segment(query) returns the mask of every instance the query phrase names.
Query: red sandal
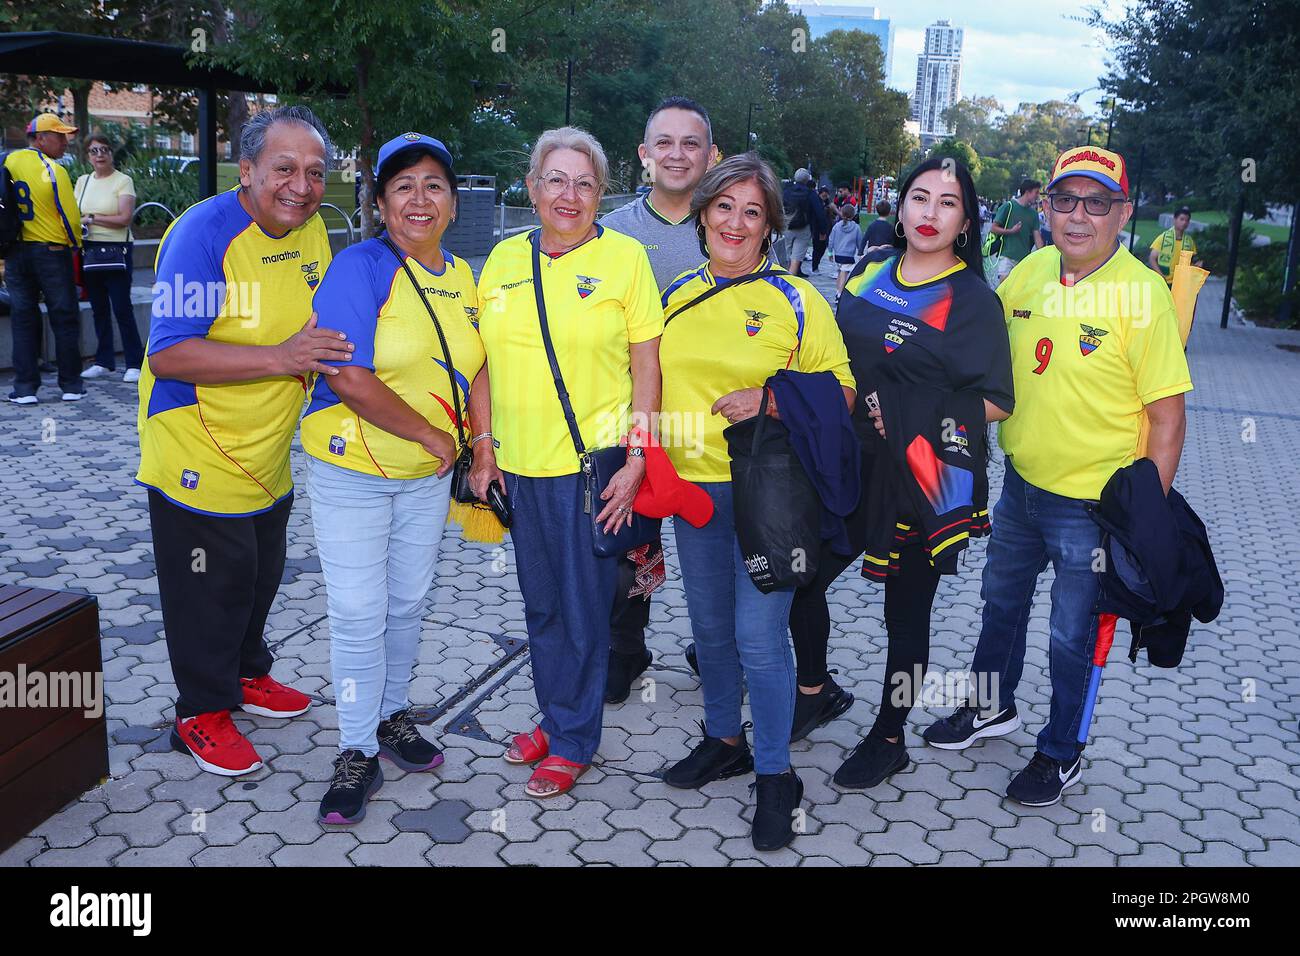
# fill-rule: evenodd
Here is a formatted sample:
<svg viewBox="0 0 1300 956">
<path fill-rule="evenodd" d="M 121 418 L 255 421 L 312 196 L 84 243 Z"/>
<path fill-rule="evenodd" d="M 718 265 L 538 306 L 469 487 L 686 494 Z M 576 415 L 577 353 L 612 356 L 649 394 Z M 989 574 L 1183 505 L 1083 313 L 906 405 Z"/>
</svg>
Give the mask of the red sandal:
<svg viewBox="0 0 1300 956">
<path fill-rule="evenodd" d="M 536 726 L 530 733 L 516 735 L 512 740 L 513 745 L 521 755 L 521 759 L 511 759 L 509 748 L 504 756 L 507 763 L 518 765 L 532 764 L 547 756 L 549 752 L 549 744 L 540 727 Z"/>
<path fill-rule="evenodd" d="M 525 789 L 526 794 L 537 799 L 548 799 L 568 792 L 591 766 L 575 763 L 558 756 L 553 755 L 547 757 L 535 768 Z M 548 791 L 533 790 L 534 781 L 546 781 L 557 785 L 557 789 Z M 577 768 L 577 773 L 570 773 L 563 770 L 552 768 Z"/>
</svg>

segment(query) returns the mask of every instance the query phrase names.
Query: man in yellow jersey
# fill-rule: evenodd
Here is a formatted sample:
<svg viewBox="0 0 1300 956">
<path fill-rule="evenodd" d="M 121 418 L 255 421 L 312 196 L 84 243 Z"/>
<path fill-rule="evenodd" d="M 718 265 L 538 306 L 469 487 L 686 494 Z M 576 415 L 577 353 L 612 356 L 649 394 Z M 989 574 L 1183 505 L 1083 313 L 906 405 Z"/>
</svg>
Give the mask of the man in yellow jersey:
<svg viewBox="0 0 1300 956">
<path fill-rule="evenodd" d="M 995 508 L 983 579 L 984 619 L 972 667 L 972 686 L 990 687 L 992 696 L 935 723 L 923 735 L 930 745 L 961 750 L 983 737 L 1004 735 L 1020 727 L 1014 695 L 1022 671 L 1028 618 L 1038 577 L 1050 561 L 1055 570 L 1050 621 L 1051 709 L 1034 757 L 1009 786 L 1007 796 L 1029 806 L 1049 806 L 1081 778 L 1081 748 L 1077 741 L 1096 633 L 1101 531 L 1087 512 L 1113 474 L 1136 460 L 1144 415 L 1151 425 L 1145 454 L 1156 464 L 1166 494 L 1174 481 L 1186 428 L 1184 394 L 1192 388 L 1172 298 L 1164 282 L 1117 240 L 1132 211 L 1124 160 L 1118 153 L 1085 145 L 1064 151 L 1056 163 L 1046 194 L 1053 245 L 1029 254 L 999 286 L 1010 337 L 1017 409 L 1000 427 L 1000 443 L 1007 456 L 1002 495 Z"/>
<path fill-rule="evenodd" d="M 59 386 L 64 401 L 77 401 L 85 396 L 80 376 L 81 363 L 78 297 L 74 280 L 73 253 L 80 245 L 81 221 L 70 178 L 59 161 L 66 151 L 68 135 L 77 133 L 77 128 L 63 123 L 55 114 L 43 113 L 34 118 L 27 126 L 28 147 L 10 152 L 3 163 L 13 183 L 13 193 L 21 227 L 21 238 L 6 259 L 5 281 L 12 301 L 11 329 L 15 387 L 7 398 L 17 405 L 35 405 L 40 384 L 39 347 L 41 340 L 40 297 L 44 297 L 55 339 Z"/>
<path fill-rule="evenodd" d="M 261 759 L 230 718 L 233 709 L 270 717 L 293 717 L 309 708 L 310 699 L 270 678 L 271 658 L 262 631 L 284 570 L 287 523 L 293 498 L 288 451 L 312 373 L 338 374 L 325 360 L 347 361 L 353 348 L 341 333 L 317 327 L 310 300 L 331 258 L 328 236 L 318 213 L 324 193 L 330 146 L 325 129 L 307 107 L 293 106 L 256 113 L 241 130 L 240 187 L 190 206 L 169 228 L 160 245 L 150 333 L 141 379 L 138 419 L 142 457 L 136 481 L 147 487 L 164 626 L 178 694 L 172 744 L 206 771 L 233 777 L 262 767 Z"/>
</svg>

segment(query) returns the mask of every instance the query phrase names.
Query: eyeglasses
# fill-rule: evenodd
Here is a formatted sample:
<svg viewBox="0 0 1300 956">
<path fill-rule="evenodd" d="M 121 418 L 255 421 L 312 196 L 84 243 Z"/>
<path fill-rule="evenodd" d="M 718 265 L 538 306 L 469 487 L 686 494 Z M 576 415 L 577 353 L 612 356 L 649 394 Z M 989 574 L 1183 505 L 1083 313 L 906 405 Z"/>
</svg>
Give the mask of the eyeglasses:
<svg viewBox="0 0 1300 956">
<path fill-rule="evenodd" d="M 110 155 L 111 151 L 108 147 L 100 146 L 96 146 L 89 148 L 88 153 L 91 155 Z"/>
<path fill-rule="evenodd" d="M 585 201 L 595 198 L 599 191 L 599 185 L 594 179 L 587 177 L 572 179 L 562 171 L 552 170 L 539 177 L 544 190 L 548 195 L 555 196 L 562 195 L 572 184 L 578 196 Z"/>
<path fill-rule="evenodd" d="M 1129 202 L 1127 198 L 1112 198 L 1095 196 L 1081 197 L 1066 193 L 1052 193 L 1047 197 L 1053 211 L 1063 214 L 1072 213 L 1082 200 L 1085 211 L 1090 216 L 1101 217 L 1109 214 L 1114 204 Z"/>
</svg>

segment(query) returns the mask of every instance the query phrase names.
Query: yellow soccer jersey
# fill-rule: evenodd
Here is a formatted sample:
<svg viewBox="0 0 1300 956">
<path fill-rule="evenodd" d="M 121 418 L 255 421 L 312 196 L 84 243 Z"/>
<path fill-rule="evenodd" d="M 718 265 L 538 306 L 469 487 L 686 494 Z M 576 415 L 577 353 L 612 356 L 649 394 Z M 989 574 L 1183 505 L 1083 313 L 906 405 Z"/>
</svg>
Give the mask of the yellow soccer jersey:
<svg viewBox="0 0 1300 956">
<path fill-rule="evenodd" d="M 1171 227 L 1155 237 L 1149 248 L 1158 250 L 1157 264 L 1168 285 L 1172 286 L 1174 272 L 1177 266 L 1179 257 L 1182 251 L 1189 251 L 1195 256 L 1197 248 L 1189 230 L 1185 231 L 1181 241 L 1176 236 L 1176 231 Z"/>
<path fill-rule="evenodd" d="M 4 160 L 13 182 L 17 211 L 21 226 L 21 239 L 25 241 L 80 246 L 81 220 L 70 177 L 62 165 L 33 147 L 13 150 Z"/>
<path fill-rule="evenodd" d="M 730 459 L 723 433 L 729 422 L 709 410 L 718 399 L 735 390 L 762 386 L 772 374 L 784 368 L 805 372 L 831 371 L 843 387 L 855 388 L 845 344 L 828 303 L 808 280 L 786 274 L 743 283 L 735 289 L 721 292 L 667 322 L 660 351 L 663 387 L 660 439 L 680 476 L 694 482 L 730 482 Z M 706 264 L 677 278 L 664 292 L 663 301 L 666 316 L 722 281 L 713 276 Z M 758 269 L 779 268 L 767 260 Z"/>
<path fill-rule="evenodd" d="M 1096 500 L 1113 472 L 1135 461 L 1144 405 L 1191 390 L 1192 386 L 1171 295 L 1161 278 L 1121 246 L 1100 269 L 1069 287 L 1062 282 L 1060 252 L 1050 245 L 1023 260 L 996 291 L 1003 303 L 1011 347 L 1016 404 L 1013 416 L 999 424 L 999 442 L 1020 475 L 1032 485 L 1069 498 Z"/>
<path fill-rule="evenodd" d="M 659 338 L 663 329 L 663 316 L 654 275 L 640 241 L 596 223 L 597 237 L 559 256 L 541 258 L 541 273 L 550 333 L 585 447 L 604 447 L 616 442 L 628 429 L 632 395 L 629 345 Z M 563 414 L 541 336 L 533 285 L 532 251 L 539 229 L 500 242 L 490 254 L 479 280 L 479 327 L 487 357 L 491 389 L 492 423 L 498 465 L 504 470 L 530 477 L 548 477 L 577 473 L 580 464 Z"/>
<path fill-rule="evenodd" d="M 327 234 L 319 215 L 279 238 L 266 235 L 241 206 L 236 189 L 191 206 L 167 230 L 160 245 L 149 342 L 139 385 L 138 425 L 142 455 L 136 482 L 154 489 L 182 508 L 217 516 L 243 516 L 267 510 L 292 492 L 288 451 L 308 387 L 305 376 L 281 376 L 217 385 L 202 385 L 171 379 L 155 379 L 148 357 L 189 338 L 204 338 L 232 344 L 266 346 L 280 343 L 300 330 L 312 314 L 312 295 L 332 257 Z"/>
<path fill-rule="evenodd" d="M 477 295 L 470 265 L 444 251 L 445 265 L 441 273 L 432 273 L 411 257 L 406 260 L 437 316 L 446 340 L 459 395 L 455 400 L 438 333 L 410 278 L 382 239 L 375 238 L 347 248 L 333 261 L 314 298 L 319 325 L 343 332 L 356 347 L 350 362 L 329 364 L 365 367 L 432 425 L 458 438 L 453 409 L 458 401 L 467 442 L 469 425 L 464 421 L 469 387 L 484 362 L 484 350 L 473 323 L 477 321 Z M 391 434 L 357 416 L 333 391 L 330 376 L 316 376 L 310 403 L 301 427 L 301 443 L 306 453 L 324 461 L 368 474 L 397 479 L 421 478 L 435 473 L 441 462 L 418 444 Z"/>
</svg>

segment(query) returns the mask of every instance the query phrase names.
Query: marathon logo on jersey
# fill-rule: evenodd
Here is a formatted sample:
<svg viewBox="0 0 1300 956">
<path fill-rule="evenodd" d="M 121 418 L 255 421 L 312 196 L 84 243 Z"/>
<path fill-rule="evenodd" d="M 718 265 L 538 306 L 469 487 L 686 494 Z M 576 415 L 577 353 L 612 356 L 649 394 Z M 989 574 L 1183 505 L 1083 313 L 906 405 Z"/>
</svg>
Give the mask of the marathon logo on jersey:
<svg viewBox="0 0 1300 956">
<path fill-rule="evenodd" d="M 344 456 L 346 448 L 346 442 L 341 436 L 333 435 L 329 441 L 329 452 L 337 456 Z"/>
<path fill-rule="evenodd" d="M 314 290 L 320 281 L 320 276 L 318 270 L 319 260 L 306 264 L 300 266 L 306 282 L 310 288 Z"/>
<path fill-rule="evenodd" d="M 1023 309 L 1013 309 L 1012 314 L 1013 318 L 1018 318 L 1029 319 L 1031 316 L 1031 310 Z"/>
<path fill-rule="evenodd" d="M 196 490 L 200 479 L 200 473 L 191 469 L 183 469 L 180 480 L 182 487 L 191 490 Z"/>
<path fill-rule="evenodd" d="M 302 254 L 300 250 L 287 250 L 285 251 L 260 257 L 262 264 L 268 265 L 296 259 L 300 259 Z"/>
<path fill-rule="evenodd" d="M 764 313 L 748 310 L 744 310 L 747 317 L 745 324 L 745 329 L 746 333 L 749 337 L 753 337 L 759 333 L 763 326 L 762 320 L 768 316 Z"/>
<path fill-rule="evenodd" d="M 908 300 L 902 297 L 889 292 L 878 286 L 871 291 L 878 297 L 886 301 L 899 306 L 905 310 L 908 306 Z"/>
<path fill-rule="evenodd" d="M 1080 323 L 1080 327 L 1083 332 L 1079 337 L 1081 354 L 1086 357 L 1101 345 L 1101 337 L 1108 334 L 1108 330 L 1088 326 Z"/>
<path fill-rule="evenodd" d="M 587 276 L 577 275 L 577 290 L 580 297 L 584 299 L 594 292 L 597 285 L 602 281 L 601 279 Z"/>
</svg>

